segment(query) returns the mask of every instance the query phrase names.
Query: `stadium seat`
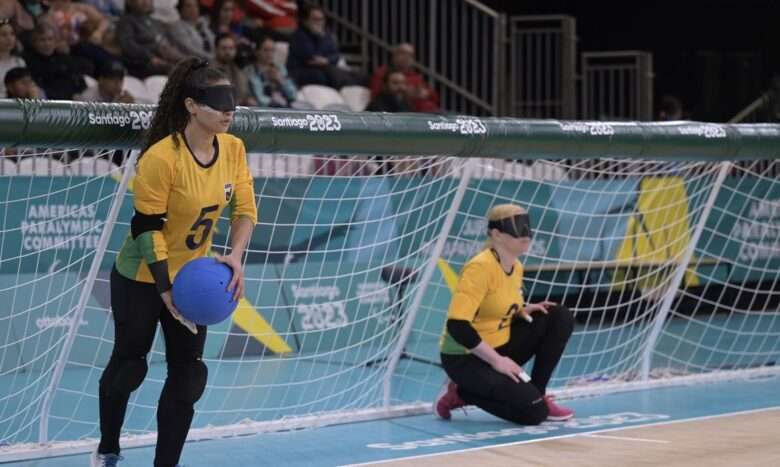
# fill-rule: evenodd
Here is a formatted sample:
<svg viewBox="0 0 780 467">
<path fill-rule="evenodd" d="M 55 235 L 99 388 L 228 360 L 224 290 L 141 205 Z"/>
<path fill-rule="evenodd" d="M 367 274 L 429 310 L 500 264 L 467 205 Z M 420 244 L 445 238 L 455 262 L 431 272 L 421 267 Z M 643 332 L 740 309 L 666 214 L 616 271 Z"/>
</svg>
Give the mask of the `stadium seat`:
<svg viewBox="0 0 780 467">
<path fill-rule="evenodd" d="M 123 90 L 127 91 L 136 101 L 138 103 L 144 103 L 153 104 L 157 102 L 151 95 L 143 81 L 135 77 L 127 75 L 124 80 Z"/>
<path fill-rule="evenodd" d="M 281 66 L 285 66 L 286 64 L 289 52 L 289 43 L 280 41 L 274 42 L 274 50 L 273 61 L 276 65 Z"/>
<path fill-rule="evenodd" d="M 0 159 L 0 175 L 7 176 L 12 175 L 16 175 L 18 172 L 17 164 L 13 161 L 9 159 Z"/>
<path fill-rule="evenodd" d="M 88 75 L 84 75 L 84 79 L 88 88 L 92 89 L 97 87 L 98 83 L 96 79 Z"/>
<path fill-rule="evenodd" d="M 47 156 L 34 156 L 22 159 L 17 165 L 19 175 L 47 176 L 54 175 L 66 175 L 67 169 L 63 163 Z"/>
<path fill-rule="evenodd" d="M 88 157 L 86 158 L 82 158 L 72 162 L 69 165 L 70 171 L 73 175 L 88 176 L 99 176 L 108 174 L 119 168 L 109 160 L 101 158 Z"/>
<path fill-rule="evenodd" d="M 167 82 L 167 76 L 161 75 L 157 75 L 153 76 L 150 76 L 145 79 L 144 83 L 149 96 L 154 99 L 153 103 L 157 103 L 162 92 Z"/>
<path fill-rule="evenodd" d="M 337 90 L 326 86 L 318 85 L 305 85 L 301 90 L 305 101 L 310 103 L 315 109 L 320 110 L 324 109 L 335 104 L 347 105 L 343 98 Z"/>
<path fill-rule="evenodd" d="M 339 90 L 344 100 L 352 111 L 359 112 L 364 111 L 371 99 L 371 92 L 369 88 L 362 86 L 346 86 Z"/>
</svg>

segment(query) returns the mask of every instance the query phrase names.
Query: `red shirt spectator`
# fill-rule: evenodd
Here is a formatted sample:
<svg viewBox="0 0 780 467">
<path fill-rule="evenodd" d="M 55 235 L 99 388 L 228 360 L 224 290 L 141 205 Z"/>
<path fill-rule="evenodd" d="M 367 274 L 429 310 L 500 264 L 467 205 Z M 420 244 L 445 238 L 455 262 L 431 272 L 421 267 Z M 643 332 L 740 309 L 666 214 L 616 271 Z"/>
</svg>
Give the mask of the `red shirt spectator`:
<svg viewBox="0 0 780 467">
<path fill-rule="evenodd" d="M 439 98 L 435 90 L 426 83 L 422 75 L 415 71 L 412 66 L 415 60 L 415 49 L 411 44 L 403 43 L 394 48 L 390 66 L 394 69 L 403 72 L 406 77 L 407 94 L 410 102 L 414 110 L 418 112 L 439 112 Z M 384 65 L 376 70 L 372 76 L 371 85 L 372 97 L 375 97 L 382 92 L 384 85 L 384 77 L 388 69 L 388 65 Z"/>
</svg>

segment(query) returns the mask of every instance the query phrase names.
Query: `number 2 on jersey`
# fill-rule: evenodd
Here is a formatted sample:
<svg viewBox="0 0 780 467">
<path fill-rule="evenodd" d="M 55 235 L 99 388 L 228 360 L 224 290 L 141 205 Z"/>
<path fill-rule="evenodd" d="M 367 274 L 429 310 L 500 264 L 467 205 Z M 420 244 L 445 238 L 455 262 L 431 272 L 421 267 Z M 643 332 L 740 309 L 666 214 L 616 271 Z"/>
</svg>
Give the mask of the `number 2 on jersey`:
<svg viewBox="0 0 780 467">
<path fill-rule="evenodd" d="M 186 237 L 186 244 L 189 249 L 194 250 L 200 247 L 209 237 L 209 235 L 214 224 L 214 220 L 205 216 L 208 214 L 218 210 L 218 205 L 213 205 L 202 208 L 198 218 L 192 226 L 190 230 L 191 234 Z M 196 240 L 196 238 L 198 231 L 202 227 L 204 228 L 199 240 Z"/>
</svg>

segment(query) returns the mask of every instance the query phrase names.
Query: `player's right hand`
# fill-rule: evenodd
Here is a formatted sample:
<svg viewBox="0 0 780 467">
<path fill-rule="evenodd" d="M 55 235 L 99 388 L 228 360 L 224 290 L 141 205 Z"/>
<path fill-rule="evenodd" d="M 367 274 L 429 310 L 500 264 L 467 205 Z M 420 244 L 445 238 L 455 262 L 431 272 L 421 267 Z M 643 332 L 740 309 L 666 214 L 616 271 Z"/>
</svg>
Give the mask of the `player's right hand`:
<svg viewBox="0 0 780 467">
<path fill-rule="evenodd" d="M 184 318 L 176 308 L 173 303 L 171 291 L 162 292 L 161 297 L 166 307 L 174 318 L 187 328 L 192 334 L 197 334 L 197 329 L 196 325 L 192 322 Z"/>
<path fill-rule="evenodd" d="M 519 383 L 521 380 L 521 375 L 524 374 L 524 370 L 513 360 L 510 358 L 505 356 L 501 356 L 493 365 L 494 370 L 511 378 L 514 382 Z"/>
</svg>

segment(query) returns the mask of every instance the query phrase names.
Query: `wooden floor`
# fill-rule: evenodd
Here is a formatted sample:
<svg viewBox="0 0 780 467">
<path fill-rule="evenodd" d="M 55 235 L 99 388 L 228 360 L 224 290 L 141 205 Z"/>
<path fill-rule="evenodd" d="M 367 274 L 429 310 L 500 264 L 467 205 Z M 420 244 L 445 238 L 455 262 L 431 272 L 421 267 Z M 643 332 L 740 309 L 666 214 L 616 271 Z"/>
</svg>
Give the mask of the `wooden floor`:
<svg viewBox="0 0 780 467">
<path fill-rule="evenodd" d="M 384 466 L 410 466 L 431 467 L 436 466 L 459 467 L 556 466 L 576 467 L 585 466 L 658 466 L 666 467 L 689 466 L 713 467 L 718 466 L 759 466 L 780 467 L 780 408 L 746 414 L 723 416 L 644 427 L 625 429 L 481 449 L 378 463 Z"/>
</svg>

